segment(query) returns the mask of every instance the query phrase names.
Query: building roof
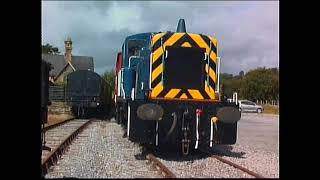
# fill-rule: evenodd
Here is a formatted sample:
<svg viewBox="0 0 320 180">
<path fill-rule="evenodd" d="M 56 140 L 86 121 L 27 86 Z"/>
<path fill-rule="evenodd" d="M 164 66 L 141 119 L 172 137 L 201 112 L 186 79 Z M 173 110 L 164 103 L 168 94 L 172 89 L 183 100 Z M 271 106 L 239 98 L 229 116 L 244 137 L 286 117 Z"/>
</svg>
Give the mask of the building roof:
<svg viewBox="0 0 320 180">
<path fill-rule="evenodd" d="M 67 64 L 67 62 L 64 57 L 64 55 L 43 54 L 42 54 L 42 59 L 51 64 L 53 68 L 50 72 L 50 76 L 56 76 L 64 69 Z M 94 71 L 94 68 L 93 57 L 83 56 L 72 56 L 72 58 L 71 62 L 73 66 L 76 70 L 86 70 L 91 69 L 89 70 Z"/>
</svg>

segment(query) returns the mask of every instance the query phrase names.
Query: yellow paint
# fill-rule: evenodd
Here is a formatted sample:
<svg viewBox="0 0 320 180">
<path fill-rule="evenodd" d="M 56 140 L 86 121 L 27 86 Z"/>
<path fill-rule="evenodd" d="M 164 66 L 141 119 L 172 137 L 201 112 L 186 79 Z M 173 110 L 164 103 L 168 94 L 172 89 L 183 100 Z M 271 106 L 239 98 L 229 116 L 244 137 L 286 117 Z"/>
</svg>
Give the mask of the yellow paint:
<svg viewBox="0 0 320 180">
<path fill-rule="evenodd" d="M 213 123 L 217 123 L 219 119 L 216 117 L 212 117 L 211 120 Z"/>
<path fill-rule="evenodd" d="M 179 40 L 185 33 L 174 33 L 166 42 L 162 42 L 165 43 L 157 49 L 152 53 L 152 63 L 156 63 L 154 62 L 161 57 L 164 53 L 163 48 L 166 48 L 167 46 L 171 46 Z M 215 52 L 211 51 L 211 53 L 210 48 L 206 43 L 201 37 L 199 34 L 189 34 L 189 35 L 201 48 L 205 48 L 208 55 L 210 53 L 210 60 L 211 59 L 210 63 L 216 63 L 217 61 L 217 55 Z M 164 98 L 171 99 L 180 99 L 187 100 L 188 98 L 186 94 L 184 93 L 179 97 L 181 98 L 173 98 L 182 90 L 180 89 L 171 89 L 165 96 Z M 208 86 L 206 80 L 205 82 L 205 92 L 207 93 L 211 100 L 215 100 L 215 99 L 220 96 L 217 96 L 212 86 Z M 151 95 L 151 97 L 156 97 L 162 92 L 164 88 L 162 82 L 161 82 L 152 90 Z M 200 92 L 201 91 L 197 90 L 189 89 L 188 91 L 194 100 L 195 99 L 203 100 L 204 98 Z M 161 63 L 152 73 L 152 81 L 153 81 L 162 73 L 163 69 L 163 67 Z M 216 76 L 215 72 L 212 68 L 207 65 L 206 65 L 205 69 L 206 71 L 209 75 L 212 80 L 216 83 Z M 166 34 L 167 33 L 161 33 L 153 36 L 152 41 L 152 45 Z M 217 47 L 217 39 L 207 36 L 213 44 Z M 190 43 L 189 42 L 185 42 L 180 46 L 183 47 L 192 47 Z"/>
<path fill-rule="evenodd" d="M 217 61 L 217 57 L 215 53 L 213 52 L 215 51 L 211 51 L 210 56 L 210 57 L 215 64 Z"/>
<path fill-rule="evenodd" d="M 215 99 L 215 94 L 213 93 L 215 93 L 211 87 L 207 85 L 207 81 L 205 81 L 205 90 L 206 92 L 210 98 L 211 99 Z"/>
<path fill-rule="evenodd" d="M 215 52 L 213 51 L 210 52 L 210 48 L 207 44 L 201 37 L 199 34 L 189 34 L 192 39 L 202 48 L 205 48 L 206 49 L 206 53 L 209 54 L 210 54 L 210 58 L 216 63 L 216 58 L 217 56 Z"/>
<path fill-rule="evenodd" d="M 177 101 L 182 101 L 197 102 L 214 102 L 212 103 L 216 102 L 219 102 L 219 100 L 211 99 L 186 99 L 176 98 L 172 98 L 156 97 L 150 97 L 152 96 L 148 97 L 151 99 L 160 100 Z"/>
<path fill-rule="evenodd" d="M 196 90 L 190 89 L 188 91 L 191 95 L 193 98 L 194 99 L 204 99 L 200 92 L 198 91 L 200 90 Z"/>
<path fill-rule="evenodd" d="M 169 46 L 171 46 L 182 37 L 185 33 L 175 33 L 164 43 L 164 47 Z"/>
<path fill-rule="evenodd" d="M 164 41 L 163 47 L 161 46 L 157 49 L 154 51 L 153 55 L 153 59 L 152 63 L 156 63 L 155 62 L 161 55 L 163 55 L 164 51 L 163 53 L 163 48 L 167 47 L 165 46 L 170 46 L 172 45 L 184 35 L 184 33 L 177 33 L 173 34 L 165 43 Z"/>
<path fill-rule="evenodd" d="M 158 96 L 163 89 L 163 86 L 161 81 L 157 86 L 156 84 L 156 86 L 152 91 L 151 96 L 154 97 Z"/>
<path fill-rule="evenodd" d="M 187 99 L 187 97 L 185 93 L 184 93 L 179 97 L 182 99 Z"/>
<path fill-rule="evenodd" d="M 199 34 L 189 34 L 192 39 L 202 48 L 205 48 L 206 49 L 206 53 L 208 54 L 210 50 L 209 46 L 208 46 L 204 40 L 203 40 Z"/>
<path fill-rule="evenodd" d="M 158 48 L 158 49 L 153 52 L 153 58 L 152 63 L 156 63 L 154 62 L 163 54 L 163 50 L 161 46 Z"/>
<path fill-rule="evenodd" d="M 154 45 L 156 41 L 157 41 L 167 33 L 160 33 L 155 35 L 154 35 L 152 39 L 152 47 Z"/>
<path fill-rule="evenodd" d="M 163 64 L 161 64 L 153 71 L 152 72 L 152 83 L 158 76 L 159 75 L 162 73 L 163 69 Z"/>
<path fill-rule="evenodd" d="M 165 98 L 173 98 L 182 90 L 180 89 L 171 89 L 165 96 Z"/>
<path fill-rule="evenodd" d="M 193 47 L 189 44 L 191 43 L 186 42 L 182 44 L 181 47 Z"/>
<path fill-rule="evenodd" d="M 207 65 L 209 64 L 206 64 L 206 68 L 205 69 L 208 74 L 208 67 L 209 69 L 209 75 L 213 80 L 216 84 L 216 75 L 213 69 L 209 66 Z"/>
<path fill-rule="evenodd" d="M 212 42 L 215 46 L 217 48 L 218 48 L 217 45 L 218 41 L 217 43 L 217 39 L 209 36 L 208 37 Z"/>
</svg>

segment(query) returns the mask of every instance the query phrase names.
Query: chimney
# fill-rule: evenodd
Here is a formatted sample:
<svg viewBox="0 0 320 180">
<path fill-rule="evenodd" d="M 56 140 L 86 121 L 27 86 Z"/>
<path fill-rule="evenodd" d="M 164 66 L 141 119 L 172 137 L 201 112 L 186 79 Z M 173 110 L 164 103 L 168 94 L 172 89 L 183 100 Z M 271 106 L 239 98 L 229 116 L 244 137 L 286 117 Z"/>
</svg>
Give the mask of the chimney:
<svg viewBox="0 0 320 180">
<path fill-rule="evenodd" d="M 72 50 L 72 42 L 70 37 L 69 36 L 65 42 L 64 40 L 65 46 L 65 60 L 69 62 L 71 62 Z"/>
<path fill-rule="evenodd" d="M 184 19 L 180 19 L 178 23 L 177 29 L 177 33 L 181 33 L 186 32 L 185 20 Z"/>
</svg>

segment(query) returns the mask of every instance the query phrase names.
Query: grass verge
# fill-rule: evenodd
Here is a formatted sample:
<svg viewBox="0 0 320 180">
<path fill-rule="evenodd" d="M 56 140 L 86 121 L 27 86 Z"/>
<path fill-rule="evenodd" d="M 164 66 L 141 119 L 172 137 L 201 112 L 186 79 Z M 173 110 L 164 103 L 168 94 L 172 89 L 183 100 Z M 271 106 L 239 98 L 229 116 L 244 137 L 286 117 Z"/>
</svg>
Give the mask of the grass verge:
<svg viewBox="0 0 320 180">
<path fill-rule="evenodd" d="M 262 105 L 264 109 L 263 113 L 270 114 L 275 114 L 279 115 L 279 106 L 271 105 Z"/>
</svg>

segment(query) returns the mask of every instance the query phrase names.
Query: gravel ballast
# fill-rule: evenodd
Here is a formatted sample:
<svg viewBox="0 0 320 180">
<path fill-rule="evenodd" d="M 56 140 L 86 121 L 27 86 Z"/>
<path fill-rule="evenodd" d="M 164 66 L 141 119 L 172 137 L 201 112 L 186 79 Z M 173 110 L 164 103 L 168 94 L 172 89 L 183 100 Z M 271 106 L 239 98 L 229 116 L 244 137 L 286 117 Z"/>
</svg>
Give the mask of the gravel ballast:
<svg viewBox="0 0 320 180">
<path fill-rule="evenodd" d="M 46 177 L 47 178 L 75 177 L 82 178 L 161 178 L 162 176 L 151 168 L 142 157 L 140 146 L 131 142 L 126 138 L 121 137 L 124 132 L 121 127 L 113 121 L 96 121 L 91 123 L 79 136 L 71 145 L 69 150 L 62 156 L 57 165 L 52 167 Z M 277 123 L 270 121 L 270 117 L 251 114 L 248 115 L 244 114 L 239 126 L 239 139 L 235 145 L 215 145 L 212 152 L 230 161 L 246 168 L 267 178 L 279 178 L 279 154 L 277 142 L 277 134 L 272 132 L 277 131 Z M 240 170 L 222 162 L 214 158 L 211 158 L 200 153 L 193 153 L 192 158 L 178 159 L 176 157 L 170 158 L 165 157 L 165 153 L 156 157 L 174 173 L 179 178 L 252 178 L 254 177 Z"/>
<path fill-rule="evenodd" d="M 154 178 L 163 177 L 146 164 L 147 160 L 143 160 L 137 159 L 141 152 L 139 145 L 129 142 L 126 138 L 122 138 L 123 132 L 120 126 L 114 122 L 96 121 L 88 125 L 88 126 L 76 139 L 70 146 L 69 149 L 62 157 L 55 166 L 51 167 L 48 173 L 45 177 L 50 178 L 75 177 L 78 178 Z"/>
</svg>

